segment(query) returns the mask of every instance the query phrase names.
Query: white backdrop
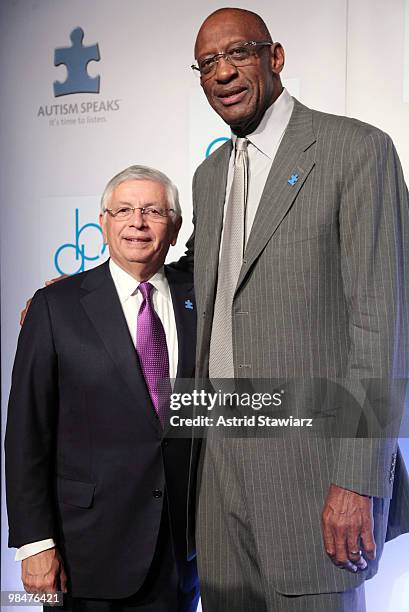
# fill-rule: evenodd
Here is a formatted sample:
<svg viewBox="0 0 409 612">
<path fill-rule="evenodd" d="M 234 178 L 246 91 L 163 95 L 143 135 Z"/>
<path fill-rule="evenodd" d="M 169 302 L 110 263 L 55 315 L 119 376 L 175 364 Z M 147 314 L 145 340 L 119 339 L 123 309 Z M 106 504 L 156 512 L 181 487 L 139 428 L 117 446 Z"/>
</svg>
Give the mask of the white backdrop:
<svg viewBox="0 0 409 612">
<path fill-rule="evenodd" d="M 197 80 L 188 68 L 192 61 L 195 32 L 207 14 L 221 5 L 217 2 L 145 0 L 2 0 L 0 8 L 1 134 L 0 196 L 1 200 L 2 389 L 3 424 L 18 330 L 19 312 L 27 297 L 49 277 L 94 266 L 107 257 L 97 226 L 99 195 L 110 176 L 132 163 L 150 164 L 168 173 L 180 188 L 185 223 L 171 258 L 178 257 L 191 230 L 190 184 L 193 172 L 215 140 L 229 136 L 229 130 L 208 107 Z M 295 0 L 286 4 L 252 0 L 251 9 L 262 14 L 274 37 L 284 45 L 287 58 L 283 79 L 291 93 L 309 106 L 337 114 L 346 114 L 377 125 L 393 137 L 409 180 L 409 0 L 310 0 Z M 402 612 L 409 610 L 409 536 L 387 545 L 380 574 L 368 584 L 368 610 Z M 89 77 L 100 76 L 99 93 L 76 93 L 54 97 L 53 82 L 64 82 L 69 73 L 64 65 L 54 66 L 54 50 L 71 46 L 70 33 L 79 26 L 84 30 L 84 47 L 98 45 L 100 60 L 88 63 Z M 6 549 L 7 523 L 3 504 L 2 525 L 2 590 L 19 589 L 19 565 L 13 561 L 13 552 Z M 222 4 L 246 8 L 246 3 L 226 1 Z M 405 439 L 402 443 L 409 462 L 409 445 Z"/>
</svg>

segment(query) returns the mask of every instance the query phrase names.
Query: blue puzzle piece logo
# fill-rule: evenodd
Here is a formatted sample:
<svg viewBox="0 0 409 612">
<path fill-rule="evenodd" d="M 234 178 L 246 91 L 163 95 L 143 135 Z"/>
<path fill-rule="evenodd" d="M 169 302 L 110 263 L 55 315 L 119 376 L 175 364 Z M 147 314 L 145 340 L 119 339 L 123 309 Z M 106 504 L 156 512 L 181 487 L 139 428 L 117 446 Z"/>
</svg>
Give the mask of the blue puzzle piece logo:
<svg viewBox="0 0 409 612">
<path fill-rule="evenodd" d="M 185 308 L 188 309 L 193 310 L 193 305 L 192 301 L 188 299 L 189 300 L 185 300 L 184 305 L 185 303 Z"/>
<path fill-rule="evenodd" d="M 292 186 L 297 182 L 299 178 L 298 174 L 293 174 L 287 182 Z"/>
<path fill-rule="evenodd" d="M 84 32 L 82 28 L 78 27 L 71 32 L 70 37 L 72 43 L 71 47 L 55 48 L 54 65 L 57 66 L 63 64 L 67 67 L 68 75 L 65 82 L 55 81 L 53 85 L 55 97 L 79 93 L 99 93 L 100 89 L 100 76 L 90 77 L 87 71 L 87 66 L 90 61 L 100 61 L 100 56 L 98 44 L 87 46 L 83 46 L 82 42 L 84 37 Z"/>
</svg>

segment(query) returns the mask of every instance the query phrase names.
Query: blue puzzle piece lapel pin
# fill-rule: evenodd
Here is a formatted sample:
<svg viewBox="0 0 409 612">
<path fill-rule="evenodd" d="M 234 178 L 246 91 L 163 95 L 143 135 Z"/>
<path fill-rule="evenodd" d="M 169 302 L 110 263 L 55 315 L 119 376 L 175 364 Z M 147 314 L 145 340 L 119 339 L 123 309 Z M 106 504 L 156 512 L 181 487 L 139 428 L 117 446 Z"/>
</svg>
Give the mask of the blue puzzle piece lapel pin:
<svg viewBox="0 0 409 612">
<path fill-rule="evenodd" d="M 193 310 L 193 304 L 191 300 L 190 299 L 186 299 L 188 300 L 185 300 L 184 304 L 186 309 Z"/>
<path fill-rule="evenodd" d="M 293 174 L 288 181 L 287 181 L 289 185 L 293 186 L 297 182 L 299 178 L 298 174 Z"/>
</svg>

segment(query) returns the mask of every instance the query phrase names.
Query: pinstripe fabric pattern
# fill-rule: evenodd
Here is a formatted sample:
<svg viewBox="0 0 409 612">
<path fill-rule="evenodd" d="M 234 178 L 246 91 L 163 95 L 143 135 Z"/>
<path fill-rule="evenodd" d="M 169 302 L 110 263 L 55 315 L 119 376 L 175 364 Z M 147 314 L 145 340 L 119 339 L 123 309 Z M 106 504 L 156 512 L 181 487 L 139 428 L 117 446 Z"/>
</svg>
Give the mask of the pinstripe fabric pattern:
<svg viewBox="0 0 409 612">
<path fill-rule="evenodd" d="M 409 362 L 409 285 L 408 281 L 409 209 L 408 194 L 396 152 L 388 136 L 378 129 L 355 120 L 312 111 L 295 101 L 294 111 L 268 177 L 248 242 L 233 304 L 233 349 L 236 378 L 295 378 L 328 377 L 349 379 L 360 395 L 359 378 L 407 377 Z M 389 501 L 392 491 L 391 463 L 397 440 L 346 439 L 342 440 L 306 439 L 301 438 L 207 441 L 199 497 L 198 534 L 202 589 L 217 587 L 217 574 L 235 585 L 234 571 L 251 583 L 250 599 L 268 601 L 274 591 L 289 595 L 346 591 L 377 572 L 377 561 L 371 564 L 366 572 L 357 576 L 335 568 L 324 553 L 319 519 L 330 482 L 377 497 L 374 501 L 375 529 L 379 559 L 386 533 Z M 208 358 L 227 173 L 231 143 L 226 143 L 197 169 L 193 186 L 195 225 L 194 245 L 195 285 L 198 315 L 197 378 L 208 376 Z M 395 524 L 389 532 L 392 536 L 409 529 L 408 478 L 399 459 L 396 476 L 399 489 L 392 502 Z M 287 181 L 295 173 L 299 180 L 291 186 Z M 245 564 L 239 556 L 246 553 Z"/>
<path fill-rule="evenodd" d="M 277 591 L 275 585 L 264 579 L 261 571 L 266 560 L 275 565 L 286 563 L 286 572 L 291 567 L 294 551 L 290 537 L 284 542 L 285 548 L 276 546 L 279 539 L 294 528 L 293 521 L 303 502 L 297 495 L 295 511 L 287 518 L 282 491 L 273 486 L 271 493 L 274 497 L 273 503 L 266 510 L 262 504 L 263 496 L 259 497 L 260 508 L 254 513 L 251 502 L 252 490 L 258 489 L 258 479 L 266 492 L 271 485 L 266 464 L 255 472 L 248 462 L 247 450 L 261 452 L 262 448 L 249 447 L 240 440 L 220 440 L 208 442 L 205 458 L 206 476 L 203 480 L 198 507 L 198 565 L 201 584 L 202 604 L 204 612 L 230 611 L 239 612 L 365 612 L 363 588 L 341 590 L 337 593 L 332 591 L 329 583 L 326 588 L 329 593 L 298 596 L 293 593 L 284 594 Z M 316 583 L 320 570 L 312 552 L 322 555 L 320 542 L 316 542 L 313 534 L 307 533 L 308 519 L 303 523 L 305 540 L 301 546 L 299 556 L 303 555 L 304 546 L 309 546 L 309 555 L 301 559 L 303 568 L 299 570 L 299 579 Z M 254 537 L 254 528 L 262 530 L 273 508 L 279 512 L 282 533 L 272 533 L 272 539 L 256 533 L 263 545 L 262 550 L 257 546 Z M 320 513 L 318 499 L 315 509 Z M 332 566 L 334 572 L 344 573 Z M 299 516 L 303 521 L 303 512 Z M 276 461 L 276 456 L 270 459 Z"/>
</svg>

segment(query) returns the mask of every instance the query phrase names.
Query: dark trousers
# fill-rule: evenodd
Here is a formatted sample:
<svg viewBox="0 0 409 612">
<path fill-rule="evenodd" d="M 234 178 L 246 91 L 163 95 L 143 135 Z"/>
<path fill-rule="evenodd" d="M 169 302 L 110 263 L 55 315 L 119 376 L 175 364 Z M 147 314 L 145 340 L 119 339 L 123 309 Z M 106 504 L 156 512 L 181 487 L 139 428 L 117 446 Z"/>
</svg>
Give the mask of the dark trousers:
<svg viewBox="0 0 409 612">
<path fill-rule="evenodd" d="M 124 599 L 110 600 L 103 600 L 71 597 L 70 593 L 64 596 L 64 605 L 59 609 L 65 612 L 126 612 L 134 610 L 138 612 L 195 612 L 200 597 L 196 563 L 196 559 L 189 562 L 184 560 L 176 562 L 173 550 L 167 506 L 166 502 L 163 507 L 162 518 L 156 549 L 151 565 L 141 588 L 133 595 Z M 109 575 L 100 578 L 109 580 Z M 49 607 L 44 612 L 50 612 Z"/>
</svg>

